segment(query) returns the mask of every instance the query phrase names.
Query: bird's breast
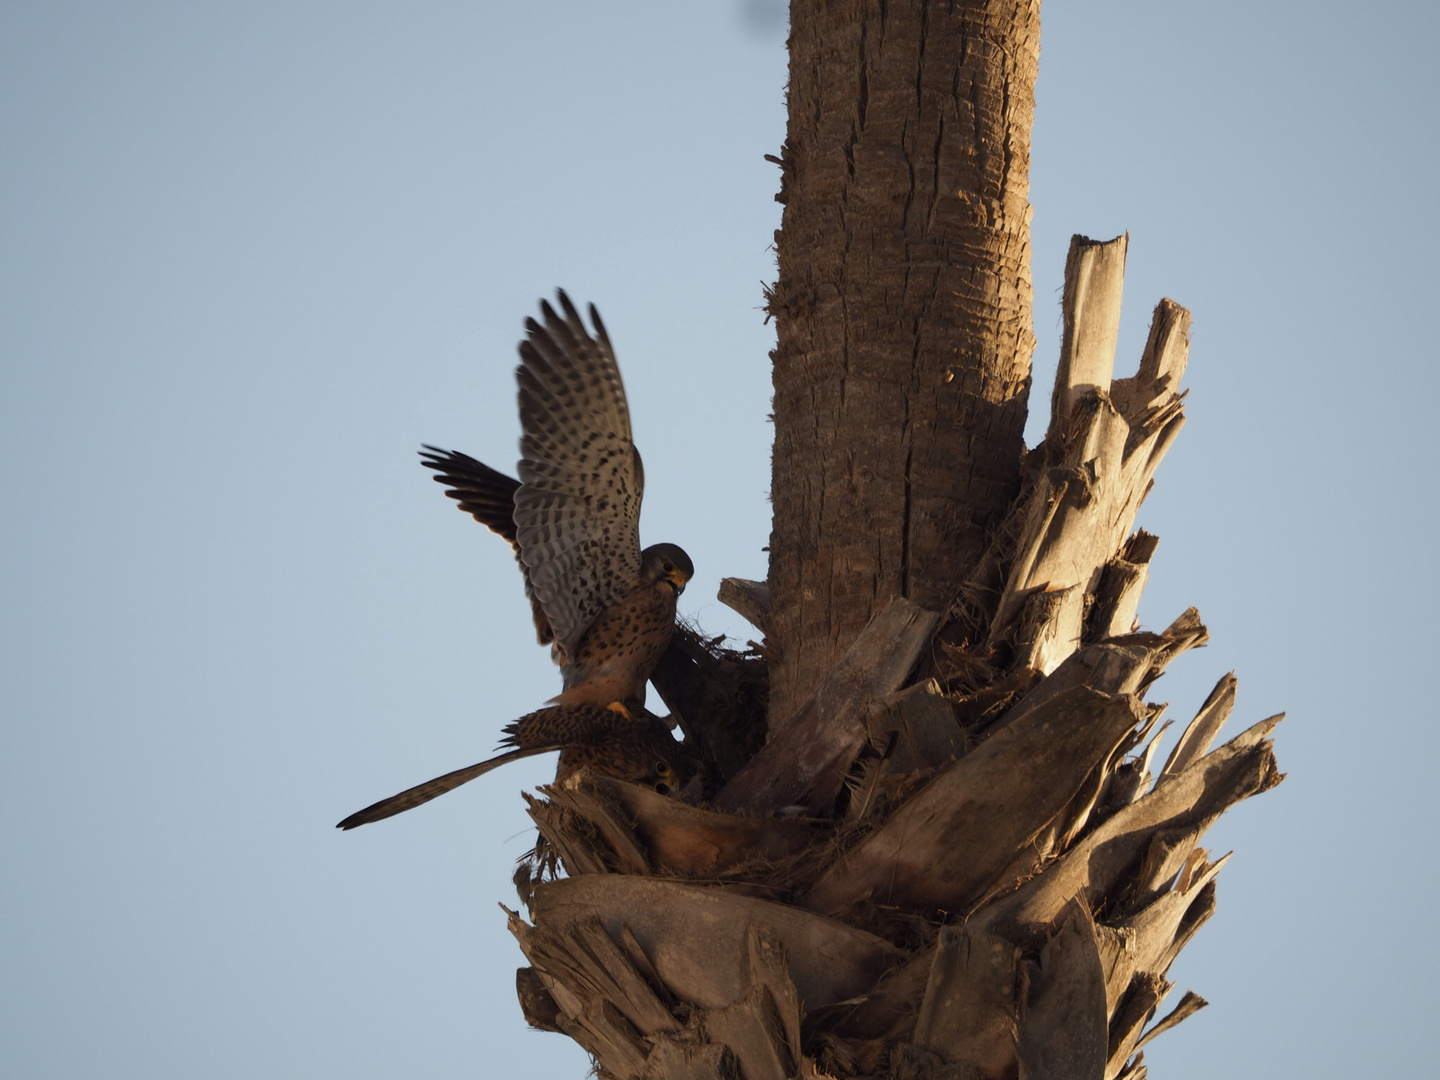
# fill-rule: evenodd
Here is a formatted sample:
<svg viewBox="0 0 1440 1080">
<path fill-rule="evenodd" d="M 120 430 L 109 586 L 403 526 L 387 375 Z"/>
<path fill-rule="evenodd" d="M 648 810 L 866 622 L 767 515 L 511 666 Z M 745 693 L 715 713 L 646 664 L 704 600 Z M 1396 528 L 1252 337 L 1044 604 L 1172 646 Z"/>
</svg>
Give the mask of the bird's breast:
<svg viewBox="0 0 1440 1080">
<path fill-rule="evenodd" d="M 638 585 L 600 613 L 576 646 L 574 658 L 565 671 L 565 692 L 555 700 L 570 703 L 591 702 L 605 705 L 613 701 L 643 701 L 645 683 L 669 643 L 675 620 L 676 596 L 674 589 L 664 582 Z"/>
</svg>

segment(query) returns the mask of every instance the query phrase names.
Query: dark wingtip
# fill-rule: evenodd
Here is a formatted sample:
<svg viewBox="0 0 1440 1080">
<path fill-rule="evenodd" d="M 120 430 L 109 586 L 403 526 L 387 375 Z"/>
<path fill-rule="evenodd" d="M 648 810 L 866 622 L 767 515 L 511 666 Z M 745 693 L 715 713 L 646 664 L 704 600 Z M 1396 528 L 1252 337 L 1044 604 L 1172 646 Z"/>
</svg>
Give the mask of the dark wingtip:
<svg viewBox="0 0 1440 1080">
<path fill-rule="evenodd" d="M 562 289 L 557 289 L 556 294 L 557 300 L 566 316 L 567 321 L 574 322 L 580 322 L 580 317 L 578 311 L 566 292 Z"/>
<path fill-rule="evenodd" d="M 593 325 L 596 338 L 604 343 L 608 349 L 610 345 L 607 331 L 602 321 L 596 305 L 591 302 L 588 306 L 589 315 Z"/>
</svg>

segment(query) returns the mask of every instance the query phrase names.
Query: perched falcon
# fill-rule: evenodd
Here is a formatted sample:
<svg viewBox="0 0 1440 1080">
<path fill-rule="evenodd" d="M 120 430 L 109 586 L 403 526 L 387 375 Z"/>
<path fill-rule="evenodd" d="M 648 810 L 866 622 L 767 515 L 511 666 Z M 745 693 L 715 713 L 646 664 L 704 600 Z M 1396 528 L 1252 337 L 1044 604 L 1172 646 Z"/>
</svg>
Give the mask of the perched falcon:
<svg viewBox="0 0 1440 1080">
<path fill-rule="evenodd" d="M 414 787 L 346 818 L 338 827 L 348 829 L 411 809 L 509 761 L 561 748 L 560 780 L 584 764 L 616 777 L 677 791 L 682 748 L 654 717 L 631 715 L 643 706 L 646 682 L 669 642 L 674 627 L 677 598 L 694 572 L 690 558 L 678 545 L 660 544 L 640 550 L 638 526 L 644 471 L 632 438 L 626 395 L 610 342 L 596 309 L 590 305 L 591 332 L 563 290 L 558 292 L 559 314 L 542 300 L 543 324 L 528 318 L 517 371 L 521 427 L 519 481 L 463 454 L 426 446 L 421 458 L 460 506 L 509 542 L 518 559 L 540 644 L 550 644 L 564 684 L 552 707 L 524 716 L 506 729 L 509 752 Z"/>
<path fill-rule="evenodd" d="M 633 442 L 625 393 L 608 336 L 594 306 L 589 307 L 593 336 L 563 290 L 557 294 L 563 316 L 542 301 L 543 325 L 529 318 L 516 372 L 522 433 L 518 481 L 462 453 L 426 446 L 421 459 L 463 509 L 509 542 L 519 561 L 540 644 L 550 644 L 564 682 L 556 702 L 643 705 L 645 682 L 667 646 L 674 624 L 676 599 L 694 572 L 690 557 L 675 544 L 659 544 L 640 550 L 638 523 L 644 481 L 642 462 Z"/>
</svg>

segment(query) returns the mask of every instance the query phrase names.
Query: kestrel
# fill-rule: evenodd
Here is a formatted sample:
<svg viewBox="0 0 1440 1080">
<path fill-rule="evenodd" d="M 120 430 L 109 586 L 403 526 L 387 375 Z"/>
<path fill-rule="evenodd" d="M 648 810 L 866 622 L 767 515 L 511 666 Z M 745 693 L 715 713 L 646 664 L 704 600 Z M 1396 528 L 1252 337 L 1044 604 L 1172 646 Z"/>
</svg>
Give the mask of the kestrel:
<svg viewBox="0 0 1440 1080">
<path fill-rule="evenodd" d="M 561 748 L 560 778 L 584 763 L 613 776 L 666 786 L 676 774 L 680 746 L 657 719 L 631 716 L 643 706 L 646 682 L 669 642 L 674 627 L 677 598 L 694 572 L 690 558 L 678 545 L 660 544 L 640 550 L 638 527 L 644 469 L 632 439 L 626 396 L 610 342 L 595 307 L 589 306 L 592 334 L 565 293 L 558 292 L 561 315 L 542 300 L 543 325 L 528 318 L 517 371 L 521 427 L 519 481 L 463 454 L 426 447 L 422 459 L 465 510 L 507 540 L 517 555 L 540 644 L 550 644 L 564 684 L 552 707 L 527 715 L 506 729 L 512 751 L 412 788 L 345 819 L 339 827 L 352 828 L 414 807 L 512 760 Z"/>
<path fill-rule="evenodd" d="M 643 705 L 645 682 L 667 646 L 674 624 L 676 599 L 693 573 L 692 561 L 678 545 L 663 543 L 640 550 L 638 527 L 644 480 L 642 462 L 632 440 L 626 396 L 606 330 L 592 304 L 593 337 L 563 290 L 557 295 L 564 318 L 542 301 L 543 326 L 529 318 L 516 372 L 522 433 L 518 481 L 462 453 L 426 447 L 421 459 L 463 509 L 509 542 L 519 561 L 540 644 L 549 644 L 562 671 L 563 689 L 555 702 Z"/>
</svg>

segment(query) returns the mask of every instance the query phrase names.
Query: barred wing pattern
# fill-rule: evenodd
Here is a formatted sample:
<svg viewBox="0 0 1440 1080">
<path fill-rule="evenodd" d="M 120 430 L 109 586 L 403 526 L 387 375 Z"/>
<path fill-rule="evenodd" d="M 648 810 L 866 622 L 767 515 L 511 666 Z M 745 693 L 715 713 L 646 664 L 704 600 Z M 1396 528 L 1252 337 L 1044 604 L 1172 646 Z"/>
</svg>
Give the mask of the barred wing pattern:
<svg viewBox="0 0 1440 1080">
<path fill-rule="evenodd" d="M 641 569 L 638 524 L 643 488 L 643 468 L 633 442 L 624 387 L 605 329 L 593 304 L 589 309 L 593 336 L 563 290 L 556 294 L 564 316 L 542 301 L 543 326 L 530 318 L 517 372 L 521 426 L 520 486 L 514 497 L 516 540 L 530 587 L 547 617 L 555 642 L 567 660 L 596 616 L 636 584 Z"/>
<path fill-rule="evenodd" d="M 528 569 L 520 555 L 514 518 L 515 492 L 521 485 L 518 481 L 461 452 L 444 450 L 426 444 L 421 455 L 422 464 L 436 472 L 434 479 L 447 487 L 446 495 L 456 501 L 461 509 L 509 543 L 514 551 L 523 577 L 526 596 L 530 602 L 539 645 L 549 644 L 555 638 L 549 620 L 532 587 Z"/>
</svg>

